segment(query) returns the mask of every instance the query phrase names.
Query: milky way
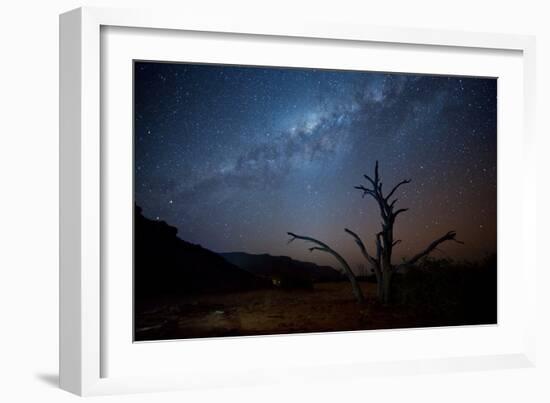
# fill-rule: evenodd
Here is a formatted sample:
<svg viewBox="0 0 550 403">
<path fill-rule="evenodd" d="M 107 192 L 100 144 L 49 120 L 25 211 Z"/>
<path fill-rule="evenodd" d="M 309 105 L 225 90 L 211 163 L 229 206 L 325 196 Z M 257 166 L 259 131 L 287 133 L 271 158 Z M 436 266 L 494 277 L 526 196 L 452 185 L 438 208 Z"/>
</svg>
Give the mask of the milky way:
<svg viewBox="0 0 550 403">
<path fill-rule="evenodd" d="M 380 224 L 377 206 L 353 187 L 364 183 L 363 174 L 372 174 L 375 161 L 379 160 L 381 177 L 387 189 L 402 179 L 412 178 L 411 183 L 400 188 L 398 206 L 411 209 L 396 222 L 396 237 L 403 240 L 395 250 L 396 259 L 410 256 L 435 238 L 453 229 L 465 245 L 446 243 L 433 256 L 474 260 L 496 251 L 496 121 L 497 79 L 301 69 L 135 62 L 135 199 L 148 217 L 165 221 L 177 227 L 180 238 L 218 252 L 241 251 L 282 255 L 322 263 L 333 263 L 328 255 L 310 254 L 303 243 L 286 244 L 288 231 L 312 236 L 325 241 L 346 256 L 355 266 L 362 262 L 360 254 L 350 237 L 343 230 L 347 227 L 359 233 L 371 249 Z"/>
</svg>

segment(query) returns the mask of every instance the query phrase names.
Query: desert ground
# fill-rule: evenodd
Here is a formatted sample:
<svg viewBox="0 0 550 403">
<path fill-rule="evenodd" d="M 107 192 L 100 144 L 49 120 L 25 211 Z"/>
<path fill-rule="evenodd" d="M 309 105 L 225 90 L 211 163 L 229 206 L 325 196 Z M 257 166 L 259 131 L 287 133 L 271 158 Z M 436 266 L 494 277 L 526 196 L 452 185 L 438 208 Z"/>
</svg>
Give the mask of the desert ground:
<svg viewBox="0 0 550 403">
<path fill-rule="evenodd" d="M 446 324 L 440 320 L 433 322 L 424 315 L 419 315 L 414 308 L 401 305 L 395 306 L 382 306 L 375 298 L 376 284 L 364 282 L 361 285 L 368 300 L 365 306 L 360 307 L 353 298 L 350 284 L 346 282 L 316 283 L 312 290 L 297 290 L 271 289 L 232 293 L 191 296 L 145 302 L 136 307 L 136 341 L 178 339 L 202 337 L 237 336 L 335 331 L 340 331 L 431 326 Z"/>
</svg>

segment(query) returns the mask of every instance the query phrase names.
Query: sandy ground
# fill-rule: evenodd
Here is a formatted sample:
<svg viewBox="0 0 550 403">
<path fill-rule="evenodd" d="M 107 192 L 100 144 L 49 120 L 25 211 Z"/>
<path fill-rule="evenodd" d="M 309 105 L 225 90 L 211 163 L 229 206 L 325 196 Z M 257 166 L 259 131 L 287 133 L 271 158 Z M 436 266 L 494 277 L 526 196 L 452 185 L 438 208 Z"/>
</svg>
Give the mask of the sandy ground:
<svg viewBox="0 0 550 403">
<path fill-rule="evenodd" d="M 295 333 L 413 327 L 422 326 L 412 313 L 401 308 L 380 306 L 375 299 L 375 284 L 367 283 L 361 284 L 368 301 L 365 307 L 359 307 L 352 295 L 349 283 L 345 282 L 315 284 L 314 290 L 292 290 L 272 289 L 228 294 L 196 296 L 145 304 L 136 308 L 136 340 L 180 339 L 185 338 Z"/>
</svg>

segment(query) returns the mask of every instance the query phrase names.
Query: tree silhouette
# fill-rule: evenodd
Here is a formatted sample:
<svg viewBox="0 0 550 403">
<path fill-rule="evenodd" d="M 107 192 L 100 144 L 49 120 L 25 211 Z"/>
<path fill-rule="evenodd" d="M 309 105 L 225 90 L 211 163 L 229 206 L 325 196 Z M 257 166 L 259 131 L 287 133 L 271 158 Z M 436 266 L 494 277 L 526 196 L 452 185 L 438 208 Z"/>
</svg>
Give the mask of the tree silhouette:
<svg viewBox="0 0 550 403">
<path fill-rule="evenodd" d="M 403 180 L 397 184 L 384 196 L 383 187 L 379 174 L 378 161 L 376 161 L 374 174 L 374 178 L 364 174 L 364 178 L 369 182 L 368 188 L 362 185 L 354 187 L 363 192 L 362 197 L 371 196 L 378 204 L 382 220 L 381 225 L 381 231 L 375 234 L 376 255 L 370 255 L 359 235 L 346 227 L 345 232 L 353 237 L 363 256 L 373 269 L 377 280 L 377 295 L 380 301 L 386 304 L 390 302 L 391 282 L 393 274 L 403 267 L 410 266 L 429 254 L 445 241 L 454 241 L 462 244 L 463 242 L 456 240 L 456 231 L 450 231 L 432 242 L 423 250 L 401 264 L 393 265 L 392 260 L 393 249 L 401 240 L 394 240 L 394 223 L 399 214 L 406 212 L 408 208 L 395 209 L 398 198 L 390 200 L 397 190 L 403 185 L 411 183 L 410 179 Z M 310 237 L 287 233 L 291 236 L 291 240 L 299 239 L 314 243 L 317 247 L 311 247 L 310 251 L 317 250 L 327 252 L 335 256 L 343 267 L 352 285 L 354 294 L 359 303 L 364 303 L 364 297 L 353 272 L 346 261 L 326 244 Z"/>
<path fill-rule="evenodd" d="M 297 235 L 288 231 L 288 235 L 292 238 L 290 238 L 289 243 L 296 239 L 303 240 L 317 245 L 309 248 L 310 252 L 316 251 L 320 251 L 328 253 L 334 256 L 339 263 L 340 263 L 352 286 L 353 292 L 359 304 L 363 304 L 365 301 L 365 299 L 359 284 L 354 274 L 349 265 L 343 257 L 338 253 L 331 248 L 325 243 L 316 239 L 310 237 Z"/>
</svg>

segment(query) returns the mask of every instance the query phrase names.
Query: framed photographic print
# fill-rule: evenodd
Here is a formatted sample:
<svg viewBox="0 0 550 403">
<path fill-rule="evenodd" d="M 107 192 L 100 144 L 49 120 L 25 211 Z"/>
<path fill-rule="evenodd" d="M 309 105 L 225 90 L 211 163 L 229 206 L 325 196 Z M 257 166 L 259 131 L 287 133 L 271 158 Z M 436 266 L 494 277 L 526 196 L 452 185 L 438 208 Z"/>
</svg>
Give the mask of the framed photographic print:
<svg viewBox="0 0 550 403">
<path fill-rule="evenodd" d="M 497 323 L 496 209 L 497 205 L 497 78 L 489 78 L 229 65 L 134 61 L 134 311 L 135 341 L 192 338 Z"/>
<path fill-rule="evenodd" d="M 530 192 L 516 192 L 517 187 L 528 189 L 534 166 L 529 157 L 532 145 L 533 38 L 522 36 L 387 29 L 314 23 L 282 26 L 264 21 L 244 22 L 236 29 L 227 22 L 136 11 L 81 9 L 61 15 L 61 150 L 60 380 L 63 388 L 79 394 L 98 394 L 261 383 L 300 377 L 329 380 L 333 373 L 394 373 L 530 366 L 534 356 L 533 311 L 536 266 L 529 237 L 535 225 L 534 213 L 525 208 Z"/>
</svg>

